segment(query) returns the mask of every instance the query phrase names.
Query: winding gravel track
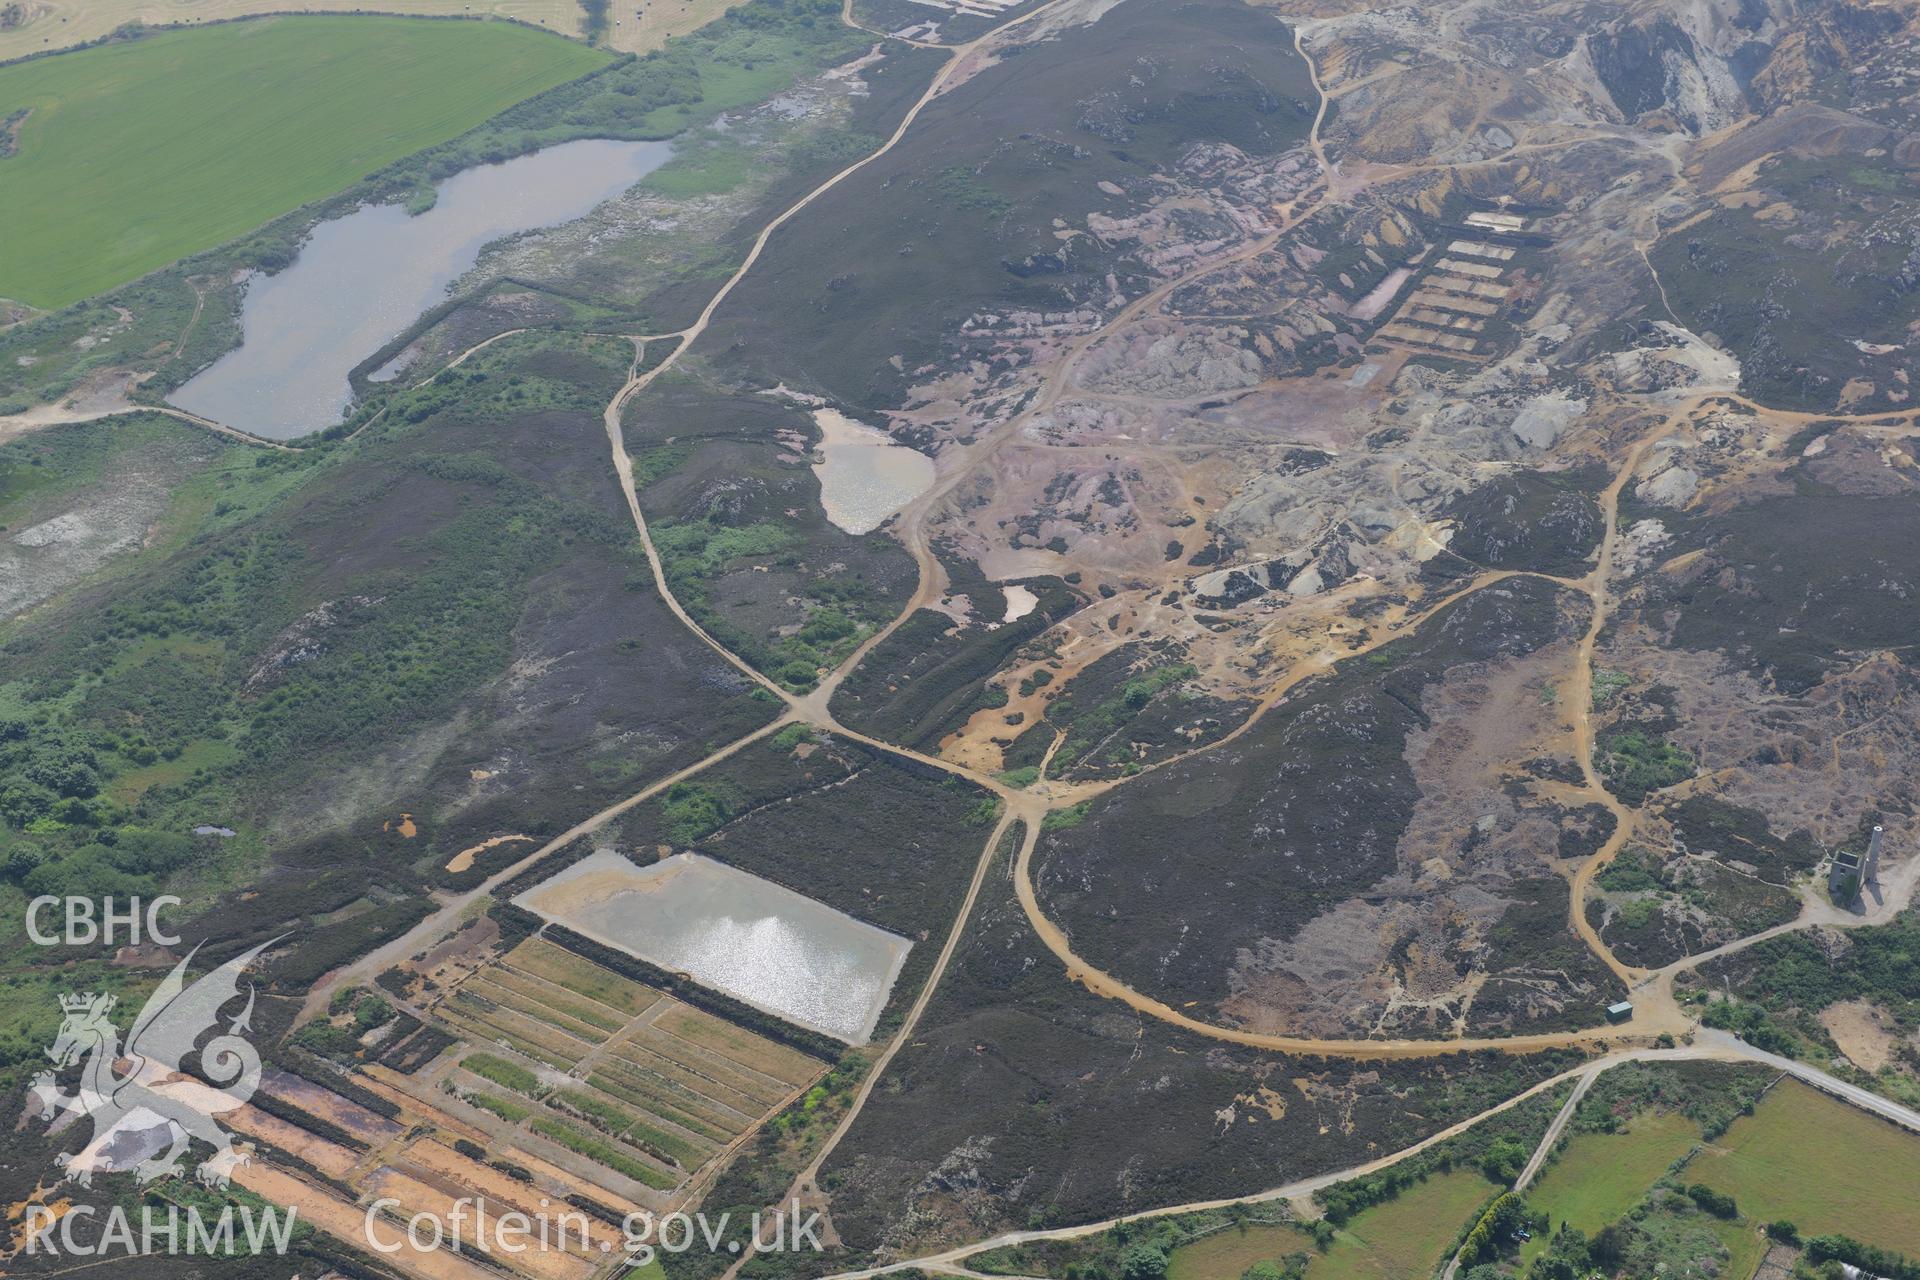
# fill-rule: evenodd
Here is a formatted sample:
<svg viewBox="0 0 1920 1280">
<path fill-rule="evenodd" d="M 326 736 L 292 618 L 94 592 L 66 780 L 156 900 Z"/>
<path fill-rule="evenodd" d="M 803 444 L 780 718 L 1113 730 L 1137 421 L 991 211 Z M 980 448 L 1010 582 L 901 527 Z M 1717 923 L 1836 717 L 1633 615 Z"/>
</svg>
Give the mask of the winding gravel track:
<svg viewBox="0 0 1920 1280">
<path fill-rule="evenodd" d="M 1015 866 L 1015 891 L 1036 934 L 1087 989 L 1205 1038 L 1286 1052 L 1360 1060 L 1422 1057 L 1472 1050 L 1524 1052 L 1577 1046 L 1605 1055 L 1401 1151 L 1363 1165 L 1302 1179 L 1248 1197 L 1184 1204 L 1072 1228 L 1023 1232 L 841 1277 L 855 1280 L 912 1267 L 953 1272 L 967 1255 L 997 1245 L 1086 1235 L 1122 1221 L 1240 1203 L 1302 1199 L 1323 1186 L 1397 1162 L 1572 1077 L 1587 1085 L 1606 1067 L 1620 1062 L 1698 1059 L 1759 1061 L 1791 1073 L 1844 1099 L 1920 1131 L 1920 1115 L 1798 1063 L 1766 1055 L 1741 1042 L 1703 1032 L 1685 1049 L 1652 1049 L 1645 1042 L 1660 1033 L 1688 1035 L 1694 1025 L 1672 996 L 1672 977 L 1705 956 L 1653 973 L 1620 964 L 1577 908 L 1586 884 L 1630 836 L 1634 815 L 1607 791 L 1591 765 L 1590 679 L 1592 651 L 1606 620 L 1620 493 L 1649 447 L 1705 397 L 1690 399 L 1630 453 L 1604 495 L 1605 528 L 1596 567 L 1582 579 L 1552 579 L 1587 595 L 1594 608 L 1573 672 L 1576 734 L 1584 776 L 1581 791 L 1616 815 L 1615 836 L 1574 876 L 1571 926 L 1615 973 L 1635 986 L 1640 1008 L 1630 1032 L 1614 1027 L 1511 1037 L 1383 1041 L 1258 1035 L 1199 1021 L 1129 987 L 1076 956 L 1065 933 L 1041 909 L 1032 884 L 1031 863 L 1044 813 L 1126 782 L 1074 785 L 1045 782 L 1018 792 L 977 771 L 839 725 L 827 705 L 847 673 L 913 613 L 944 590 L 944 575 L 931 551 L 926 522 L 939 502 L 1033 414 L 1056 402 L 1080 358 L 1094 343 L 1147 311 L 1191 276 L 1167 282 L 1135 300 L 1073 345 L 1050 371 L 1033 406 L 966 450 L 931 489 L 904 512 L 899 526 L 920 568 L 920 585 L 907 607 L 805 696 L 793 695 L 745 662 L 700 626 L 673 594 L 641 508 L 621 424 L 626 405 L 672 367 L 707 329 L 718 309 L 760 258 L 774 233 L 843 181 L 888 153 L 977 51 L 1015 27 L 1076 0 L 1051 0 L 951 51 L 948 60 L 881 146 L 818 185 L 761 228 L 745 257 L 687 328 L 674 334 L 637 336 L 628 378 L 603 411 L 603 422 L 615 471 L 660 595 L 674 616 L 724 660 L 780 701 L 786 712 L 772 723 L 584 820 L 473 890 L 453 897 L 409 933 L 317 983 L 306 1005 L 312 1013 L 342 981 L 362 979 L 437 940 L 494 888 L 663 790 L 788 724 L 802 723 L 962 776 L 1000 797 L 1003 814 L 985 844 L 936 964 L 899 1030 L 863 1082 L 842 1122 L 796 1181 L 795 1192 L 811 1192 L 818 1170 L 850 1129 L 895 1054 L 909 1042 L 955 951 L 1002 838 L 1015 820 L 1026 826 Z M 1293 34 L 1321 100 L 1308 141 L 1323 170 L 1322 182 L 1276 229 L 1203 269 L 1211 271 L 1264 254 L 1322 201 L 1335 174 L 1318 136 L 1330 102 L 1298 27 Z M 1239 736 L 1295 686 L 1356 655 L 1296 667 L 1227 738 L 1179 758 L 1215 748 Z M 639 366 L 647 342 L 674 340 L 667 358 L 642 373 Z M 1528 1165 L 1527 1178 L 1535 1174 L 1574 1104 L 1570 1102 Z M 1869 428 L 1913 420 L 1916 412 L 1862 416 Z M 1810 910 L 1800 920 L 1760 937 L 1819 923 L 1835 923 Z M 1489 573 L 1467 588 L 1475 591 L 1514 574 Z M 1900 885 L 1900 906 L 1912 897 L 1914 875 Z M 1758 937 L 1720 948 L 1715 957 L 1752 944 Z M 1831 415 L 1803 415 L 1810 420 L 1844 421 Z M 198 424 L 243 437 L 213 422 Z M 1626 1039 L 1638 1046 L 1606 1051 Z"/>
</svg>

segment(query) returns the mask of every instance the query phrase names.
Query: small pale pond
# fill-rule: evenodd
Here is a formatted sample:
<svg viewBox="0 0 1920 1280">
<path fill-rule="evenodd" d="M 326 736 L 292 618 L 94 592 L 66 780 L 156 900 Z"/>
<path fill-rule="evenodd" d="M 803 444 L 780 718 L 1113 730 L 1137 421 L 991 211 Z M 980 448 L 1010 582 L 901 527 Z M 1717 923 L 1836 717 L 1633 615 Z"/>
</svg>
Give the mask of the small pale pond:
<svg viewBox="0 0 1920 1280">
<path fill-rule="evenodd" d="M 629 188 L 672 155 L 670 143 L 585 140 L 556 145 L 503 163 L 468 169 L 440 183 L 434 208 L 414 217 L 399 205 L 368 206 L 316 226 L 291 266 L 275 276 L 254 276 L 247 286 L 242 319 L 244 342 L 177 390 L 170 401 L 181 408 L 264 437 L 289 440 L 327 427 L 343 418 L 351 400 L 348 373 L 445 297 L 448 286 L 475 263 L 484 245 L 509 234 L 570 221 Z"/>
<path fill-rule="evenodd" d="M 916 450 L 896 444 L 885 432 L 862 424 L 831 408 L 814 409 L 813 418 L 824 434 L 820 450 L 824 461 L 812 467 L 822 486 L 822 503 L 830 522 L 848 533 L 865 535 L 933 485 L 935 477 L 935 462 Z"/>
<path fill-rule="evenodd" d="M 641 868 L 612 850 L 601 850 L 513 899 L 516 904 L 592 938 L 804 1026 L 858 1044 L 869 1038 L 912 943 L 760 877 L 697 854 L 678 854 Z"/>
</svg>

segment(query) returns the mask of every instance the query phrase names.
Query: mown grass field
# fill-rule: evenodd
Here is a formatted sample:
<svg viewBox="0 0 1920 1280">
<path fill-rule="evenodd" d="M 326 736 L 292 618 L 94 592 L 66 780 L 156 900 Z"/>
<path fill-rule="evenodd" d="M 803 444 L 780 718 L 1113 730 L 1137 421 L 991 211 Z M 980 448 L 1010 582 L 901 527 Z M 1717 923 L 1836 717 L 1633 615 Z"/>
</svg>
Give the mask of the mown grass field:
<svg viewBox="0 0 1920 1280">
<path fill-rule="evenodd" d="M 287 16 L 166 33 L 0 68 L 0 120 L 26 109 L 15 154 L 0 162 L 0 295 L 48 309 L 77 301 L 239 235 L 309 201 L 323 197 L 401 157 L 458 135 L 518 101 L 595 69 L 608 55 L 574 42 L 508 23 L 341 16 Z"/>
<path fill-rule="evenodd" d="M 1768 1250 L 1769 1242 L 1764 1230 L 1757 1224 L 1716 1221 L 1713 1226 L 1729 1250 L 1729 1257 L 1721 1275 L 1728 1277 L 1751 1277 L 1755 1275 Z"/>
<path fill-rule="evenodd" d="M 1579 1134 L 1527 1195 L 1530 1205 L 1550 1215 L 1555 1230 L 1564 1221 L 1590 1236 L 1626 1214 L 1668 1169 L 1700 1140 L 1700 1128 L 1685 1116 L 1670 1112 L 1640 1115 L 1625 1134 Z M 1528 1261 L 1546 1248 L 1549 1233 L 1542 1233 L 1522 1249 L 1522 1259 Z"/>
<path fill-rule="evenodd" d="M 1457 1170 L 1444 1175 L 1432 1176 L 1397 1197 L 1357 1214 L 1337 1237 L 1328 1252 L 1309 1264 L 1311 1280 L 1429 1280 L 1470 1221 L 1498 1192 L 1478 1171 Z"/>
<path fill-rule="evenodd" d="M 1920 1256 L 1920 1214 L 1914 1213 L 1914 1189 L 1920 1186 L 1920 1137 L 1790 1079 L 1777 1086 L 1752 1116 L 1739 1119 L 1724 1136 L 1689 1165 L 1684 1176 L 1734 1196 L 1741 1211 L 1753 1221 L 1790 1220 L 1806 1235 L 1836 1232 L 1913 1256 Z"/>
</svg>

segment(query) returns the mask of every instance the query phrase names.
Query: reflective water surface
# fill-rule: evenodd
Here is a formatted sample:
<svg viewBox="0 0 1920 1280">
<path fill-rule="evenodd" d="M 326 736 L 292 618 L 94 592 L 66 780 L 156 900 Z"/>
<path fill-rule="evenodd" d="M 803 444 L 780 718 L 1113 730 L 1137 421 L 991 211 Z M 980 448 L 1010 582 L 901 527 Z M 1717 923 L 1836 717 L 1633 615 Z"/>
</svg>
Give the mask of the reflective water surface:
<svg viewBox="0 0 1920 1280">
<path fill-rule="evenodd" d="M 288 440 L 330 426 L 345 416 L 351 397 L 348 373 L 445 297 L 448 285 L 475 263 L 484 244 L 512 233 L 570 221 L 630 187 L 672 155 L 671 143 L 586 140 L 557 145 L 510 161 L 467 169 L 440 184 L 433 209 L 413 217 L 400 205 L 369 206 L 316 226 L 292 266 L 274 276 L 255 276 L 247 286 L 242 318 L 244 342 L 177 390 L 170 402 L 189 411 L 265 437 Z"/>
<path fill-rule="evenodd" d="M 857 535 L 870 532 L 935 482 L 935 463 L 926 455 L 893 442 L 886 433 L 857 422 L 832 409 L 824 408 L 812 412 L 824 435 L 820 451 L 825 461 L 812 467 L 822 486 L 822 502 L 829 520 L 844 531 Z"/>
<path fill-rule="evenodd" d="M 752 874 L 695 854 L 678 854 L 643 868 L 610 850 L 601 850 L 513 899 L 518 905 L 593 938 L 799 1024 L 858 1044 L 872 1033 L 911 942 Z"/>
</svg>

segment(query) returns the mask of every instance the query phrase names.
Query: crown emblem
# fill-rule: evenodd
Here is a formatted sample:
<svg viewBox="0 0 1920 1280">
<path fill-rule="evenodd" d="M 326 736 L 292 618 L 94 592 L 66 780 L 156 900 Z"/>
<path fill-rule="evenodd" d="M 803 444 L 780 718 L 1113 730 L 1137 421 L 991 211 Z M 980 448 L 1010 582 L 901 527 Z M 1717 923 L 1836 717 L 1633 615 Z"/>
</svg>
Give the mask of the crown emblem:
<svg viewBox="0 0 1920 1280">
<path fill-rule="evenodd" d="M 187 974 L 198 948 L 180 961 L 146 998 L 123 1045 L 120 1031 L 106 1018 L 120 997 L 101 990 L 58 995 L 64 1020 L 46 1055 L 52 1065 L 35 1076 L 32 1088 L 39 1115 L 53 1125 L 79 1117 L 93 1122 L 93 1137 L 78 1153 L 62 1152 L 55 1158 L 63 1180 L 87 1187 L 96 1173 L 132 1172 L 141 1185 L 179 1173 L 193 1142 L 212 1146 L 215 1153 L 194 1171 L 201 1186 L 227 1188 L 234 1170 L 250 1161 L 250 1148 L 235 1143 L 219 1118 L 249 1102 L 258 1086 L 263 1068 L 257 1050 L 241 1033 L 248 1030 L 247 1013 L 235 1019 L 227 1033 L 219 1034 L 220 1010 L 241 995 L 242 975 L 261 953 L 281 940 L 274 938 L 236 956 L 189 984 Z M 216 1033 L 199 1052 L 195 1075 L 206 1088 L 195 1090 L 192 1102 L 147 1084 L 147 1078 L 181 1073 L 183 1060 L 208 1031 Z M 118 1142 L 122 1130 L 162 1134 L 162 1148 Z M 71 1093 L 59 1087 L 59 1074 L 78 1067 L 81 1087 Z M 123 1146 L 140 1146 L 130 1160 Z"/>
</svg>

